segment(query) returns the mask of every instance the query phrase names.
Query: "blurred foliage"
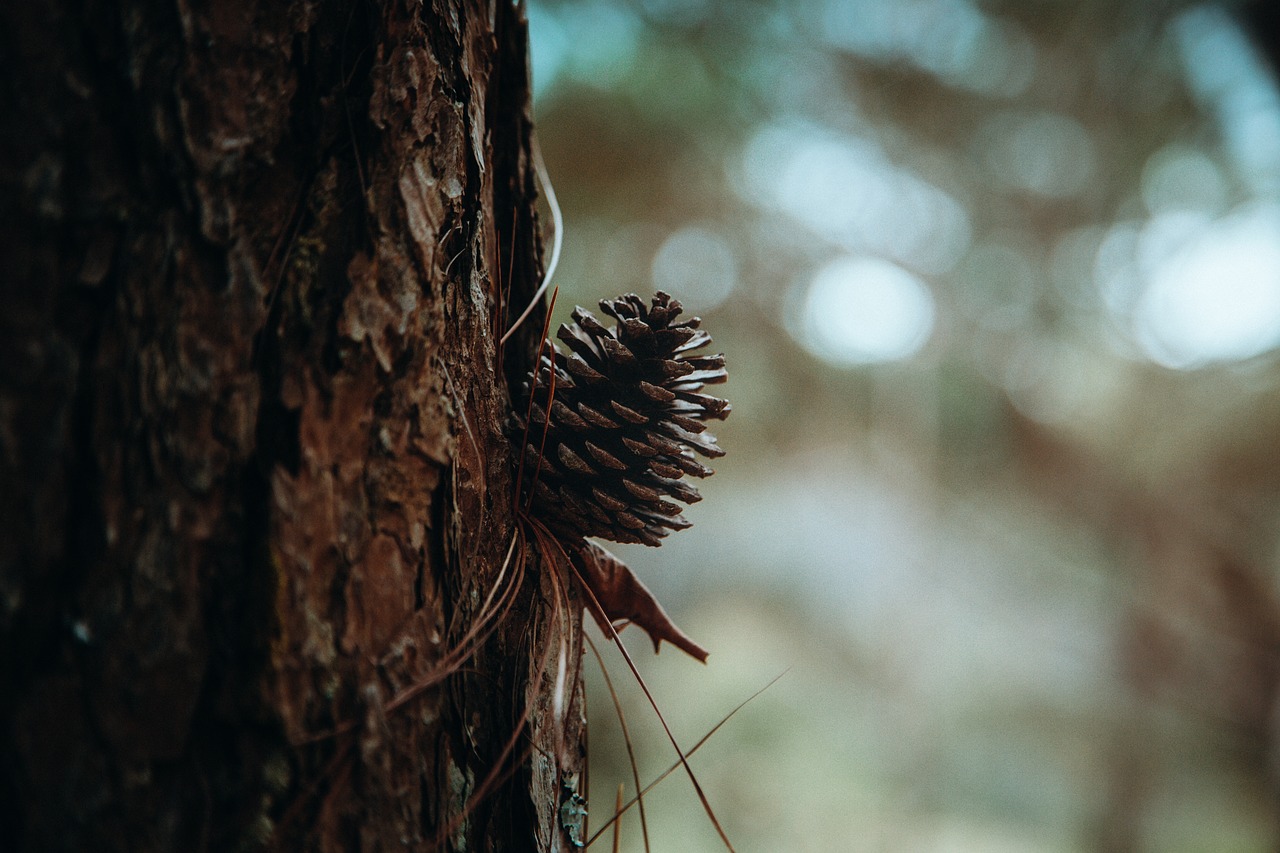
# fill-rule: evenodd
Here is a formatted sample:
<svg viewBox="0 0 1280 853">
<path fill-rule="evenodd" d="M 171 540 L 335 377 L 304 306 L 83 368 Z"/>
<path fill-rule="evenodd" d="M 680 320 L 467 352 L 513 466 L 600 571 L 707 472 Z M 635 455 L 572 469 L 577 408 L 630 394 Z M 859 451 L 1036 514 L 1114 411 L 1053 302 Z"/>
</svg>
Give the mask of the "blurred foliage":
<svg viewBox="0 0 1280 853">
<path fill-rule="evenodd" d="M 739 850 L 1272 850 L 1278 842 L 1273 763 L 1280 618 L 1275 586 L 1280 407 L 1280 93 L 1229 6 L 1184 3 L 927 0 L 540 0 L 529 8 L 539 137 L 567 221 L 557 314 L 629 291 L 669 290 L 702 317 L 729 361 L 734 414 L 719 433 L 730 454 L 690 515 L 696 526 L 656 551 L 625 551 L 684 626 L 715 652 L 708 670 L 665 658 L 641 661 L 687 744 L 784 666 L 794 670 L 717 734 L 694 763 Z M 648 803 L 654 849 L 717 849 L 687 782 L 672 778 Z M 592 685 L 593 819 L 598 826 L 618 781 L 631 779 L 598 681 Z M 671 758 L 636 690 L 623 688 L 646 779 Z M 639 824 L 627 821 L 623 848 L 641 850 Z"/>
</svg>

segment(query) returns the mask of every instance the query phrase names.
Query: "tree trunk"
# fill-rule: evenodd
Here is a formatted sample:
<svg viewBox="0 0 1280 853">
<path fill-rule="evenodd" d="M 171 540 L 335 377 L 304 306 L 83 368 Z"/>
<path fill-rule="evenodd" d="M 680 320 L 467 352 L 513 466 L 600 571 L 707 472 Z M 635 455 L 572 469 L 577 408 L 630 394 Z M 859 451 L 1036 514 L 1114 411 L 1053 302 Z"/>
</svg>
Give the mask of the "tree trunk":
<svg viewBox="0 0 1280 853">
<path fill-rule="evenodd" d="M 582 703 L 577 685 L 580 608 L 516 541 L 506 387 L 528 369 L 541 322 L 535 315 L 502 350 L 497 337 L 533 294 L 541 262 L 531 166 L 526 24 L 521 5 L 438 0 L 430 4 L 188 2 L 50 0 L 7 4 L 0 16 L 0 232 L 4 295 L 0 353 L 0 837 L 15 850 L 431 849 L 480 850 L 567 849 L 581 833 Z M 558 664 L 567 672 L 568 704 L 552 702 Z M 477 650 L 473 628 L 494 628 Z"/>
</svg>

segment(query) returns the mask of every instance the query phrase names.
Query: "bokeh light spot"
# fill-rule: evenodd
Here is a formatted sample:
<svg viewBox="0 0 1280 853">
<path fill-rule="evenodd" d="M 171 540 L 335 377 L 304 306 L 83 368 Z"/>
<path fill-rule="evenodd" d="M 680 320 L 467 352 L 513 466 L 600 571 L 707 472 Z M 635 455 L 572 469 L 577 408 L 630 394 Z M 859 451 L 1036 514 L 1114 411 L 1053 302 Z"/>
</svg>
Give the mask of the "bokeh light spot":
<svg viewBox="0 0 1280 853">
<path fill-rule="evenodd" d="M 1227 9 L 1215 4 L 1202 4 L 1188 10 L 1175 19 L 1173 30 L 1192 92 L 1201 103 L 1216 115 L 1225 146 L 1242 181 L 1259 194 L 1273 194 L 1280 190 L 1280 90 L 1262 57 Z"/>
<path fill-rule="evenodd" d="M 866 364 L 904 359 L 918 352 L 928 340 L 934 324 L 935 311 L 933 298 L 927 286 L 917 277 L 891 262 L 871 257 L 846 257 L 829 264 L 818 271 L 809 285 L 799 317 L 799 339 L 804 346 L 822 359 L 838 364 Z"/>
<path fill-rule="evenodd" d="M 578 0 L 554 6 L 538 3 L 529 5 L 530 48 L 535 100 L 549 96 L 560 77 L 567 76 L 579 83 L 601 89 L 618 85 L 634 71 L 642 31 L 642 22 L 633 9 L 603 0 Z"/>
<path fill-rule="evenodd" d="M 1153 360 L 1170 367 L 1188 369 L 1214 362 L 1240 360 L 1256 356 L 1280 344 L 1280 206 L 1272 204 L 1239 212 L 1206 228 L 1156 266 L 1150 282 L 1137 305 L 1134 320 L 1138 340 Z"/>
<path fill-rule="evenodd" d="M 948 271 L 969 247 L 972 227 L 965 208 L 951 195 L 911 171 L 893 164 L 872 140 L 838 134 L 817 126 L 765 126 L 745 147 L 743 190 L 754 204 L 764 200 L 846 252 L 882 255 L 928 274 Z"/>
<path fill-rule="evenodd" d="M 665 240 L 655 254 L 652 266 L 652 278 L 655 289 L 665 291 L 701 311 L 707 311 L 722 303 L 733 289 L 737 275 L 737 264 L 733 250 L 722 236 L 708 229 L 697 226 L 687 226 L 676 231 Z"/>
<path fill-rule="evenodd" d="M 1034 49 L 1014 28 L 968 0 L 942 0 L 889 4 L 874 0 L 829 0 L 821 4 L 801 7 L 796 13 L 809 32 L 831 47 L 883 64 L 907 63 L 928 72 L 949 85 L 992 94 L 1014 94 L 1027 85 L 1034 62 Z"/>
</svg>

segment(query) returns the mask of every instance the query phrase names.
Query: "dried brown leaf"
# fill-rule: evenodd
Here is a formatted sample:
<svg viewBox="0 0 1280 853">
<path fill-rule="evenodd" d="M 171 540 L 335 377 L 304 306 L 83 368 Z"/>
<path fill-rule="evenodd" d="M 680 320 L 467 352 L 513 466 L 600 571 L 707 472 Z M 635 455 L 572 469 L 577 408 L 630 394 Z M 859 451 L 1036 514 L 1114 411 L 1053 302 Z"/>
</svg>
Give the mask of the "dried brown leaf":
<svg viewBox="0 0 1280 853">
<path fill-rule="evenodd" d="M 635 624 L 645 631 L 653 641 L 656 653 L 664 640 L 705 664 L 708 655 L 707 651 L 677 627 L 656 598 L 624 562 L 594 542 L 585 541 L 577 553 L 583 579 L 603 609 L 603 614 L 591 607 L 592 614 L 607 635 L 607 630 L 603 620 L 610 622 L 627 621 Z"/>
</svg>

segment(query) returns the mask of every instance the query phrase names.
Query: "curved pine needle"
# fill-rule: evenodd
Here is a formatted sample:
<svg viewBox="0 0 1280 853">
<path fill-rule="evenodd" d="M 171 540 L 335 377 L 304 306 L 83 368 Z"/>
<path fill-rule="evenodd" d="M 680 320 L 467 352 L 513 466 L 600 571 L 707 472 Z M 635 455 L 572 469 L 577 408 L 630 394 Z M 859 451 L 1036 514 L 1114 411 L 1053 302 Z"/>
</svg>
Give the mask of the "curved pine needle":
<svg viewBox="0 0 1280 853">
<path fill-rule="evenodd" d="M 532 422 L 532 414 L 535 397 L 536 388 L 531 386 L 525 420 L 525 427 L 517 465 L 516 486 L 513 499 L 518 512 L 527 514 L 528 506 L 522 510 L 519 506 L 527 450 L 529 442 L 529 427 Z M 553 293 L 544 322 L 531 383 L 536 383 L 544 348 L 551 345 L 548 336 L 552 313 L 558 294 L 558 287 Z M 535 478 L 529 489 L 530 495 L 529 507 L 531 506 L 533 489 L 536 484 L 537 469 L 533 474 Z M 542 448 L 545 448 L 545 441 L 549 423 L 544 428 Z M 551 393 L 554 393 L 555 373 L 553 369 Z M 543 453 L 539 452 L 539 469 Z"/>
<path fill-rule="evenodd" d="M 490 771 L 468 800 L 468 804 L 441 829 L 431 843 L 431 849 L 440 849 L 446 840 L 476 807 L 499 786 L 512 777 L 532 751 L 531 745 L 522 750 L 520 760 L 513 762 L 507 761 L 515 752 L 515 747 L 524 733 L 533 709 L 533 703 L 526 702 L 509 738 Z M 552 581 L 556 594 L 552 625 L 560 637 L 560 642 L 555 644 L 563 661 L 567 654 L 565 647 L 569 624 L 569 608 L 566 592 L 552 571 Z M 553 644 L 547 642 L 533 680 L 538 683 L 549 670 Z M 524 557 L 523 552 L 518 566 L 523 567 Z M 556 726 L 560 730 L 560 717 L 556 718 Z M 534 527 L 535 538 L 539 538 L 539 531 Z M 523 570 L 517 573 L 523 581 Z M 527 541 L 522 533 L 520 537 L 522 542 Z"/>
<path fill-rule="evenodd" d="M 561 572 L 554 569 L 546 574 L 554 589 L 554 622 L 558 627 L 558 650 L 556 677 L 552 697 L 552 708 L 555 737 L 556 759 L 558 764 L 565 752 L 564 737 L 564 727 L 570 702 L 566 702 L 565 695 L 568 685 L 569 631 L 569 615 L 572 609 L 566 578 L 562 576 Z M 573 684 L 576 684 L 581 672 L 580 665 L 575 669 Z"/>
<path fill-rule="evenodd" d="M 551 424 L 549 415 L 544 424 L 538 452 L 538 464 L 533 473 L 529 490 L 529 497 L 524 511 L 529 512 L 532 508 L 538 478 L 541 472 L 542 462 L 545 455 L 545 447 Z M 556 382 L 556 370 L 551 370 L 546 407 L 549 414 L 555 400 Z M 531 389 L 531 406 L 534 396 L 533 389 Z M 553 295 L 552 304 L 554 305 L 555 297 Z M 535 371 L 535 382 L 537 373 Z"/>
<path fill-rule="evenodd" d="M 507 298 L 513 276 L 519 208 L 513 205 L 510 229 L 510 245 L 508 263 L 508 268 L 505 278 L 500 277 L 497 282 L 494 309 L 490 319 L 489 328 L 491 336 L 496 337 L 498 333 L 499 325 L 505 317 Z M 496 349 L 496 366 L 497 372 L 502 373 L 505 348 L 499 345 Z"/>
<path fill-rule="evenodd" d="M 499 574 L 472 626 L 453 650 L 432 673 L 396 694 L 386 705 L 388 711 L 395 710 L 423 692 L 427 688 L 442 681 L 461 667 L 489 637 L 503 621 L 515 600 L 517 591 L 523 582 L 525 557 L 524 548 L 525 539 L 522 532 L 517 527 Z M 511 561 L 517 542 L 521 545 L 519 559 L 515 560 L 516 569 L 495 603 L 494 597 Z"/>
<path fill-rule="evenodd" d="M 518 590 L 524 579 L 524 547 L 525 539 L 521 530 L 517 527 L 497 578 L 471 627 L 455 647 L 446 653 L 434 669 L 397 693 L 386 702 L 385 710 L 389 713 L 398 709 L 426 690 L 458 671 L 501 623 L 514 602 Z M 354 730 L 360 721 L 353 718 L 337 724 L 330 729 L 298 738 L 291 743 L 298 745 L 320 742 Z M 521 547 L 520 559 L 516 560 L 516 569 L 503 589 L 502 583 L 518 543 Z"/>
<path fill-rule="evenodd" d="M 514 754 L 516 745 L 523 734 L 532 710 L 532 703 L 526 702 L 524 708 L 500 754 L 485 778 L 475 790 L 462 810 L 440 829 L 436 836 L 430 843 L 430 849 L 441 849 L 447 839 L 473 811 L 475 807 L 498 787 L 514 775 L 533 749 L 528 745 L 521 753 L 520 761 L 508 762 L 509 758 Z M 545 672 L 549 664 L 551 647 L 549 643 L 539 665 L 538 678 Z"/>
<path fill-rule="evenodd" d="M 554 189 L 541 154 L 539 142 L 536 135 L 531 139 L 531 152 L 535 171 L 546 194 L 548 204 L 552 215 L 554 231 L 552 254 L 545 274 L 539 287 L 522 313 L 501 338 L 498 345 L 502 346 L 527 318 L 535 306 L 545 293 L 550 284 L 559 261 L 563 240 L 563 216 Z"/>
</svg>

